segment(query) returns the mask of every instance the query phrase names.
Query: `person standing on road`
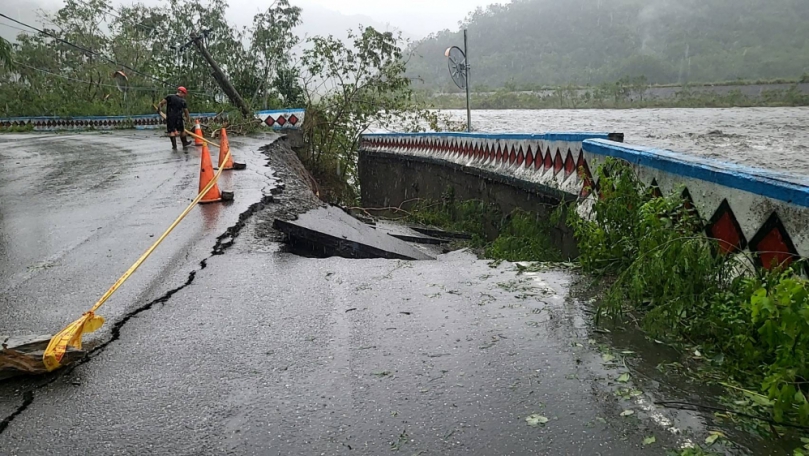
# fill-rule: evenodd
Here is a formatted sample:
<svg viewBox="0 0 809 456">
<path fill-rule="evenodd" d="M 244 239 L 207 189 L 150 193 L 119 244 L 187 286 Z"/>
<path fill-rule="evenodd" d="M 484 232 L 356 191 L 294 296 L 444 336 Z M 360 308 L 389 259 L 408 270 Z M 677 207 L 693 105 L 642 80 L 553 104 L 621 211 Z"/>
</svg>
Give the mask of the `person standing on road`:
<svg viewBox="0 0 809 456">
<path fill-rule="evenodd" d="M 166 116 L 167 132 L 170 138 L 172 145 L 172 149 L 177 149 L 176 136 L 180 135 L 183 148 L 188 146 L 192 143 L 187 138 L 184 127 L 183 119 L 185 118 L 190 126 L 191 122 L 190 115 L 185 98 L 187 95 L 187 89 L 181 86 L 177 88 L 177 93 L 168 96 L 161 100 L 157 108 L 159 114 L 162 107 L 166 104 Z"/>
</svg>

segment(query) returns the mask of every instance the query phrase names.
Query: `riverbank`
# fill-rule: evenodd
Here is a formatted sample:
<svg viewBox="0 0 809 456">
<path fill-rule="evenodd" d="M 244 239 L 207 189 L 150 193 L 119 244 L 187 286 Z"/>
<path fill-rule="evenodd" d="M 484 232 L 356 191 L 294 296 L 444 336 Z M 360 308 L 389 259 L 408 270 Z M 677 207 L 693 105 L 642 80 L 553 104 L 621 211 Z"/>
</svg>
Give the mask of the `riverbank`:
<svg viewBox="0 0 809 456">
<path fill-rule="evenodd" d="M 471 97 L 472 109 L 618 109 L 766 107 L 809 106 L 809 83 L 793 83 L 681 86 L 670 86 L 654 87 L 643 85 L 613 84 L 596 87 L 577 87 L 573 86 L 527 91 L 501 89 L 493 92 L 474 92 Z M 458 93 L 446 94 L 421 94 L 423 101 L 434 109 L 465 109 L 465 97 Z"/>
</svg>

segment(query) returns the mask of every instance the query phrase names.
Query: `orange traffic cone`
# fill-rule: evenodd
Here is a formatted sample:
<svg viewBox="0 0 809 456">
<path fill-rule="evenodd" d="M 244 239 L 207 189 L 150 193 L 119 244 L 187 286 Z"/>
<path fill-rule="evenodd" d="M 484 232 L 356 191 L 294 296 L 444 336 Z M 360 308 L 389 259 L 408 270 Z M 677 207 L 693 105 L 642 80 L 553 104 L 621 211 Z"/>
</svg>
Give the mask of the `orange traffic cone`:
<svg viewBox="0 0 809 456">
<path fill-rule="evenodd" d="M 197 135 L 194 139 L 194 144 L 197 146 L 201 146 L 205 143 L 204 142 L 201 138 L 204 136 L 201 127 L 199 120 L 197 119 L 195 124 L 194 131 L 195 135 Z"/>
<path fill-rule="evenodd" d="M 201 157 L 199 190 L 201 193 L 214 177 L 214 173 L 209 150 L 207 144 L 203 143 Z M 214 184 L 200 201 L 201 204 L 206 203 L 210 203 L 222 201 L 228 201 L 233 199 L 233 194 L 229 192 L 221 192 L 217 184 Z"/>
<path fill-rule="evenodd" d="M 227 136 L 226 129 L 222 127 L 221 132 L 220 141 L 219 168 L 226 170 L 230 170 L 234 169 L 234 164 L 232 156 L 228 157 L 229 148 L 229 144 Z"/>
<path fill-rule="evenodd" d="M 226 129 L 222 127 L 220 138 L 220 149 L 219 162 L 218 167 L 227 170 L 241 170 L 246 169 L 246 164 L 242 163 L 238 163 L 234 162 L 232 153 L 228 159 L 226 163 L 224 163 L 229 150 L 229 144 Z"/>
</svg>

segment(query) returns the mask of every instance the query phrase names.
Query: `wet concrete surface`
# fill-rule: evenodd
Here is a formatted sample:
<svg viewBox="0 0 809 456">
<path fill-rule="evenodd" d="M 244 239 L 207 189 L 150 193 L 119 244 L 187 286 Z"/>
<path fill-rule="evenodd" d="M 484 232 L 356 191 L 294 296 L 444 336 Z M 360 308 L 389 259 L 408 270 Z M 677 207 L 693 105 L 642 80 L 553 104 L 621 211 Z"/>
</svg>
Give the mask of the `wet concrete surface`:
<svg viewBox="0 0 809 456">
<path fill-rule="evenodd" d="M 285 252 L 270 228 L 273 220 L 320 206 L 293 170 L 285 168 L 278 149 L 269 148 L 271 170 L 256 147 L 272 139 L 232 139 L 231 144 L 249 168 L 222 185 L 237 192 L 232 206 L 207 206 L 196 211 L 101 312 L 109 323 L 87 345 L 96 350 L 80 365 L 42 378 L 26 378 L 0 383 L 0 455 L 76 454 L 89 455 L 142 454 L 202 455 L 215 454 L 321 454 L 626 455 L 656 454 L 707 437 L 707 423 L 698 414 L 648 407 L 653 398 L 644 384 L 619 380 L 630 368 L 605 359 L 589 327 L 588 305 L 569 293 L 575 273 L 553 269 L 527 274 L 507 263 L 494 267 L 465 251 L 441 255 L 434 261 L 311 259 Z M 0 208 L 3 238 L 0 333 L 55 331 L 85 311 L 171 221 L 195 194 L 199 152 L 170 152 L 166 140 L 146 133 L 106 135 L 0 136 Z M 89 192 L 106 157 L 124 163 L 106 191 Z M 61 165 L 78 175 L 57 190 L 43 179 Z M 622 401 L 613 392 L 630 386 L 644 393 Z M 283 180 L 286 190 L 269 201 L 274 175 Z M 533 427 L 525 420 L 534 414 L 549 419 Z M 636 413 L 625 418 L 619 415 L 629 407 Z M 655 444 L 643 445 L 644 439 L 655 436 Z"/>
</svg>

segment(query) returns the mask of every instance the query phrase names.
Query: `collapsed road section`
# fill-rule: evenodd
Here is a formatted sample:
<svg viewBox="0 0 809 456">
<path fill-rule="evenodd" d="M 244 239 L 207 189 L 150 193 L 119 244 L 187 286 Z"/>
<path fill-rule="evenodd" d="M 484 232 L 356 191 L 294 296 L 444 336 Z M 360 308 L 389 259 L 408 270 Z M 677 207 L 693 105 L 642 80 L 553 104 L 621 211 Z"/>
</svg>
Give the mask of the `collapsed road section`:
<svg viewBox="0 0 809 456">
<path fill-rule="evenodd" d="M 378 258 L 408 260 L 429 260 L 434 258 L 415 247 L 397 238 L 363 223 L 339 209 L 330 206 L 315 209 L 299 216 L 297 220 L 291 221 L 276 219 L 274 227 L 288 236 L 288 240 L 294 248 L 302 249 L 324 256 L 337 256 L 361 259 Z"/>
</svg>

